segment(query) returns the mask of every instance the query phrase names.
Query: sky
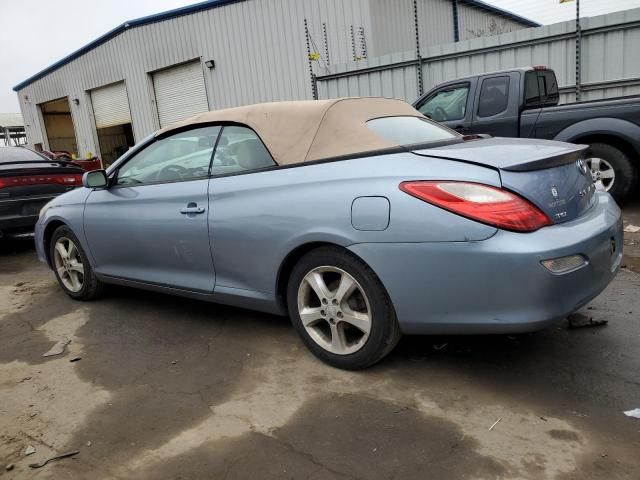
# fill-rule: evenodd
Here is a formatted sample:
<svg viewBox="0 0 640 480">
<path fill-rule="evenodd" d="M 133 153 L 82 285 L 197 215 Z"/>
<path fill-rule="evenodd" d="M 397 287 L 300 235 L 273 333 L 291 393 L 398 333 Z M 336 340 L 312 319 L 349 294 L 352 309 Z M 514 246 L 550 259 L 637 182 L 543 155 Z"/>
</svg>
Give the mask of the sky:
<svg viewBox="0 0 640 480">
<path fill-rule="evenodd" d="M 196 0 L 6 0 L 0 0 L 0 78 L 0 112 L 18 112 L 19 108 L 16 94 L 12 87 L 127 20 L 195 3 Z M 558 0 L 483 0 L 489 3 L 545 24 L 573 19 L 575 15 L 575 1 L 560 5 Z M 581 12 L 583 16 L 591 16 L 629 8 L 640 7 L 640 0 L 581 0 Z"/>
</svg>

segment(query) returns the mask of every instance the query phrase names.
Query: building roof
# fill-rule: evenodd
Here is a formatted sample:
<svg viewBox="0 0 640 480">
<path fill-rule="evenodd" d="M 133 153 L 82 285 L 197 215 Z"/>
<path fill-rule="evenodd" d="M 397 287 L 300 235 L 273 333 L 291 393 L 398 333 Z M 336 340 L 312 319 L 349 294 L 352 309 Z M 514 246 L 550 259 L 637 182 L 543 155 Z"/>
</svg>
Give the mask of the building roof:
<svg viewBox="0 0 640 480">
<path fill-rule="evenodd" d="M 22 115 L 19 113 L 0 113 L 0 128 L 24 127 L 24 123 Z"/>
<path fill-rule="evenodd" d="M 271 102 L 206 112 L 166 127 L 157 132 L 156 137 L 190 126 L 215 122 L 229 122 L 247 125 L 257 133 L 267 147 L 278 165 L 288 165 L 394 147 L 398 145 L 377 135 L 366 125 L 367 121 L 377 118 L 395 116 L 425 117 L 407 103 L 401 100 L 376 97 L 354 97 L 328 100 L 319 100 Z"/>
<path fill-rule="evenodd" d="M 127 21 L 118 26 L 77 50 L 13 87 L 13 91 L 18 91 L 52 72 L 76 59 L 129 29 L 170 19 L 177 17 L 234 3 L 240 2 L 245 0 L 206 0 L 199 3 Z M 526 18 L 478 0 L 456 0 L 463 4 L 479 8 L 492 13 L 506 17 L 530 27 L 537 27 L 541 25 Z"/>
</svg>

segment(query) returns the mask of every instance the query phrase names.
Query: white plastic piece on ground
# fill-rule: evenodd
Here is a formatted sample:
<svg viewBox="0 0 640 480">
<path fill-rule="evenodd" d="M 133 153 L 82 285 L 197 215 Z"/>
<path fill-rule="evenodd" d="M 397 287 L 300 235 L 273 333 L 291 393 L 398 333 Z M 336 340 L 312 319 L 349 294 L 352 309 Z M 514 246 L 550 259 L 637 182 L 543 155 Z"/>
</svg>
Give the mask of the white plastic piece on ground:
<svg viewBox="0 0 640 480">
<path fill-rule="evenodd" d="M 624 228 L 624 232 L 629 233 L 635 233 L 640 232 L 640 226 L 630 224 L 625 227 Z"/>
<path fill-rule="evenodd" d="M 41 356 L 45 357 L 59 355 L 63 353 L 66 347 L 70 342 L 70 340 L 61 340 L 56 343 L 52 348 Z"/>
<path fill-rule="evenodd" d="M 640 408 L 637 408 L 632 410 L 626 411 L 624 411 L 624 414 L 627 416 L 640 419 Z"/>
</svg>

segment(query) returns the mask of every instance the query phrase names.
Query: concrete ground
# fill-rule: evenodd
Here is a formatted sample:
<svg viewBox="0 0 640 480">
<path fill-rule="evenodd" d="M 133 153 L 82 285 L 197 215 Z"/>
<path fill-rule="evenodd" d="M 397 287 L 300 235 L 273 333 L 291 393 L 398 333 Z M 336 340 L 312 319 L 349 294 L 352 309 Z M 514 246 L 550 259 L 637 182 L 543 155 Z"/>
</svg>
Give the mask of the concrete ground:
<svg viewBox="0 0 640 480">
<path fill-rule="evenodd" d="M 73 302 L 59 290 L 51 273 L 35 259 L 32 240 L 4 241 L 0 246 L 0 478 L 139 478 L 168 479 L 222 478 L 487 479 L 640 479 L 640 420 L 625 416 L 623 412 L 640 406 L 640 233 L 626 234 L 624 267 L 610 287 L 582 311 L 587 315 L 609 321 L 609 326 L 569 330 L 565 322 L 539 333 L 517 336 L 404 338 L 394 352 L 377 367 L 358 373 L 340 371 L 323 365 L 307 352 L 285 318 L 123 288 L 112 288 L 103 299 L 89 303 Z M 27 465 L 71 449 L 81 453 L 33 471 Z M 61 339 L 72 340 L 63 355 L 45 358 L 41 355 Z M 640 203 L 626 208 L 626 220 L 640 226 Z M 35 448 L 33 455 L 23 455 L 29 445 Z"/>
</svg>

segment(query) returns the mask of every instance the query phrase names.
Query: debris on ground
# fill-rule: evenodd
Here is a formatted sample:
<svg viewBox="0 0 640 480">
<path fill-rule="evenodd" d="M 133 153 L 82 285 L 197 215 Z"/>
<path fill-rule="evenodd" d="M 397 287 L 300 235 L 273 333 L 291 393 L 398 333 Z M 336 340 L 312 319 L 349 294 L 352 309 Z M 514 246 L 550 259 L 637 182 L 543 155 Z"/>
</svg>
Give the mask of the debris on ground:
<svg viewBox="0 0 640 480">
<path fill-rule="evenodd" d="M 92 443 L 91 441 L 87 441 L 86 444 L 87 447 L 91 447 Z"/>
<path fill-rule="evenodd" d="M 624 414 L 627 416 L 640 419 L 640 408 L 637 408 L 632 410 L 626 411 L 624 411 Z"/>
<path fill-rule="evenodd" d="M 574 328 L 595 327 L 604 326 L 608 324 L 608 320 L 595 320 L 591 317 L 580 313 L 574 313 L 567 316 L 568 323 L 570 328 Z"/>
<path fill-rule="evenodd" d="M 44 467 L 44 466 L 50 462 L 69 457 L 71 457 L 80 453 L 77 449 L 74 451 L 66 452 L 49 458 L 41 462 L 29 464 L 29 468 L 30 467 L 35 469 Z"/>
<path fill-rule="evenodd" d="M 498 418 L 489 428 L 489 431 L 493 430 L 493 429 L 502 419 L 502 417 Z"/>
<path fill-rule="evenodd" d="M 640 232 L 640 226 L 630 224 L 625 227 L 624 228 L 624 232 L 629 233 L 636 233 Z"/>
<path fill-rule="evenodd" d="M 82 359 L 82 357 L 78 356 L 72 358 L 68 361 L 72 362 L 76 362 Z"/>
<path fill-rule="evenodd" d="M 71 340 L 66 339 L 58 342 L 48 351 L 41 356 L 46 357 L 58 355 L 59 355 L 63 353 L 66 347 L 70 342 L 71 344 Z"/>
<path fill-rule="evenodd" d="M 10 471 L 14 469 L 15 465 L 11 463 L 11 464 L 6 465 L 5 469 L 6 471 Z"/>
<path fill-rule="evenodd" d="M 433 345 L 433 348 L 438 351 L 443 349 L 449 344 L 447 343 L 442 343 L 444 344 L 437 345 Z"/>
<path fill-rule="evenodd" d="M 400 408 L 400 409 L 393 412 L 394 414 L 403 413 L 401 412 L 406 411 L 410 408 L 405 406 L 405 407 Z"/>
<path fill-rule="evenodd" d="M 34 447 L 31 445 L 30 445 L 26 447 L 24 454 L 26 456 L 30 455 L 35 453 L 36 451 L 35 447 Z"/>
<path fill-rule="evenodd" d="M 24 377 L 20 380 L 17 380 L 16 383 L 22 383 L 26 381 L 30 380 L 33 378 L 30 376 L 26 377 Z"/>
</svg>

